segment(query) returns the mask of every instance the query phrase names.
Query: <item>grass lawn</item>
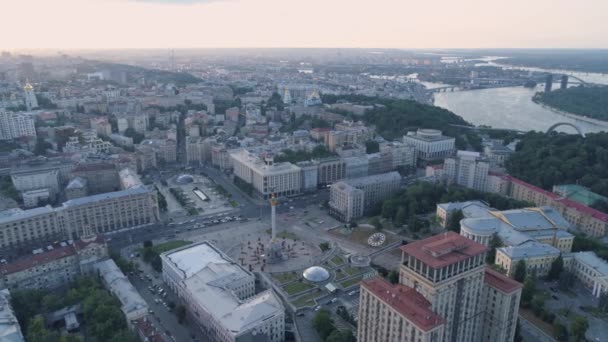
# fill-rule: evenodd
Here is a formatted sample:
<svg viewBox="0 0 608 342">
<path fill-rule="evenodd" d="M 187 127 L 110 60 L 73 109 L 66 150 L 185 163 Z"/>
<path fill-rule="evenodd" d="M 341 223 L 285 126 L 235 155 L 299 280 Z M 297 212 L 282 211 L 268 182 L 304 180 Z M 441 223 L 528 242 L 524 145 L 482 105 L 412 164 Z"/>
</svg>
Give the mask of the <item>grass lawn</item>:
<svg viewBox="0 0 608 342">
<path fill-rule="evenodd" d="M 336 270 L 335 273 L 335 280 L 338 281 L 345 278 L 349 276 L 346 272 L 341 272 L 343 271 Z"/>
<path fill-rule="evenodd" d="M 322 294 L 321 290 L 317 290 L 302 296 L 293 301 L 292 300 L 292 304 L 298 308 L 303 307 L 309 306 L 313 306 L 317 303 L 315 303 L 315 299 L 322 295 Z"/>
<path fill-rule="evenodd" d="M 288 295 L 293 295 L 309 289 L 313 287 L 311 284 L 303 282 L 295 282 L 284 286 L 284 290 L 286 291 Z"/>
<path fill-rule="evenodd" d="M 172 250 L 192 243 L 191 241 L 179 240 L 174 240 L 155 245 L 151 248 L 157 253 L 160 254 L 164 252 Z"/>
<path fill-rule="evenodd" d="M 342 271 L 349 275 L 353 275 L 358 273 L 363 272 L 363 269 L 361 268 L 349 266 L 342 268 Z"/>
<path fill-rule="evenodd" d="M 341 287 L 346 289 L 347 288 L 353 285 L 357 284 L 363 279 L 363 275 L 357 275 L 359 276 L 355 276 L 355 277 L 345 281 L 341 282 L 340 283 Z"/>
<path fill-rule="evenodd" d="M 286 272 L 282 273 L 275 273 L 271 274 L 273 278 L 277 280 L 281 284 L 290 282 L 299 279 L 299 276 L 297 272 Z"/>
<path fill-rule="evenodd" d="M 342 256 L 336 255 L 333 257 L 332 257 L 330 261 L 336 266 L 340 266 L 344 264 L 345 262 L 344 258 Z"/>
</svg>

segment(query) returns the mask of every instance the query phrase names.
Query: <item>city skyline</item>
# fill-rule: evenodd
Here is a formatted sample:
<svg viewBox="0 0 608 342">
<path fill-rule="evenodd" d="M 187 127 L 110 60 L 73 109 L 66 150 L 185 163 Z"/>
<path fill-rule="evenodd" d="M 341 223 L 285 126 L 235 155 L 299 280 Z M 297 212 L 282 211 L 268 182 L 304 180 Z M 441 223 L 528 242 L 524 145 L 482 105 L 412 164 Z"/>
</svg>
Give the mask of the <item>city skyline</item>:
<svg viewBox="0 0 608 342">
<path fill-rule="evenodd" d="M 603 23 L 603 15 L 608 9 L 608 3 L 592 0 L 577 3 L 543 0 L 531 2 L 513 1 L 506 7 L 496 1 L 483 1 L 473 0 L 464 2 L 438 1 L 428 3 L 381 0 L 372 3 L 337 0 L 329 3 L 318 0 L 288 2 L 275 0 L 61 0 L 51 2 L 36 0 L 5 0 L 2 7 L 5 13 L 12 13 L 0 22 L 0 30 L 7 33 L 0 43 L 0 49 L 96 49 L 127 48 L 250 48 L 258 47 L 385 48 L 608 48 L 608 28 Z"/>
</svg>

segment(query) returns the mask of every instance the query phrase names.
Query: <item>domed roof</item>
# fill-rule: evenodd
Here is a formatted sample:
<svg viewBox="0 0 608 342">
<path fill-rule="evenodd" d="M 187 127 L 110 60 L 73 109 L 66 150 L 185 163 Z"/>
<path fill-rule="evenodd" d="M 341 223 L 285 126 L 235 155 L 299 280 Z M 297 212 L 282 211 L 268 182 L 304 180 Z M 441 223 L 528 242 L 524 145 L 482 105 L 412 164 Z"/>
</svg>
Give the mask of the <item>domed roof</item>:
<svg viewBox="0 0 608 342">
<path fill-rule="evenodd" d="M 25 87 L 24 85 L 24 90 L 28 91 L 33 90 L 33 86 L 29 83 L 26 83 Z"/>
<path fill-rule="evenodd" d="M 194 180 L 192 176 L 192 175 L 187 174 L 183 174 L 183 175 L 178 176 L 176 181 L 180 184 L 185 184 L 192 183 Z"/>
<path fill-rule="evenodd" d="M 329 272 L 324 268 L 322 267 L 317 266 L 313 266 L 308 268 L 303 272 L 303 277 L 307 280 L 313 282 L 322 282 L 328 280 L 330 276 Z"/>
</svg>

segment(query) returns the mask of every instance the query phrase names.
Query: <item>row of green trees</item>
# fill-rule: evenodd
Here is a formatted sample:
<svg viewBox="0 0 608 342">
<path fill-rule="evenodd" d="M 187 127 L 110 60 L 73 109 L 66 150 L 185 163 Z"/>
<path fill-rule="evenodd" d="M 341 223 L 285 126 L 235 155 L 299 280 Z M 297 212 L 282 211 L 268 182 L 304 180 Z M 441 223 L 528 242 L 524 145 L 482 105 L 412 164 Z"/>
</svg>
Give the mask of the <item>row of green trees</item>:
<svg viewBox="0 0 608 342">
<path fill-rule="evenodd" d="M 355 342 L 357 338 L 355 338 L 350 330 L 338 330 L 335 326 L 333 320 L 329 311 L 325 309 L 321 309 L 315 316 L 313 320 L 313 326 L 318 333 L 321 338 L 324 342 Z"/>
<path fill-rule="evenodd" d="M 328 150 L 325 145 L 316 145 L 311 152 L 309 152 L 302 150 L 295 151 L 288 149 L 282 150 L 281 154 L 275 157 L 274 160 L 276 162 L 287 162 L 296 163 L 302 161 L 307 161 L 307 160 L 324 158 L 336 155 L 336 154 Z"/>
</svg>

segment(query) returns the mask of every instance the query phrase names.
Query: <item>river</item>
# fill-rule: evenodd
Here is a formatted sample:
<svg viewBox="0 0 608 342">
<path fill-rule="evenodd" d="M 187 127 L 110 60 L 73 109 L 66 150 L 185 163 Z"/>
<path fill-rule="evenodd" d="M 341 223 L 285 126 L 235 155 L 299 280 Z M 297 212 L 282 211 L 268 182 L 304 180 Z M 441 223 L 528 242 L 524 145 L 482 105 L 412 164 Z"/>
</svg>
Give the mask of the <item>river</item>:
<svg viewBox="0 0 608 342">
<path fill-rule="evenodd" d="M 535 92 L 542 91 L 543 85 L 539 85 L 535 90 L 522 87 L 514 87 L 440 93 L 435 93 L 435 105 L 449 110 L 459 115 L 469 122 L 475 125 L 485 125 L 497 128 L 505 128 L 509 129 L 545 131 L 552 125 L 558 122 L 576 123 L 586 133 L 604 131 L 608 131 L 608 123 L 592 122 L 584 120 L 578 120 L 548 108 L 535 103 L 531 99 Z M 568 71 L 560 71 L 565 73 L 569 73 L 589 82 L 608 84 L 608 75 L 598 74 L 587 74 Z M 558 130 L 574 134 L 574 129 L 562 125 Z M 439 85 L 423 82 L 429 89 Z M 541 69 L 520 67 L 524 69 L 538 71 L 548 71 Z M 554 89 L 560 86 L 555 84 Z M 498 66 L 504 65 L 494 64 Z"/>
</svg>

